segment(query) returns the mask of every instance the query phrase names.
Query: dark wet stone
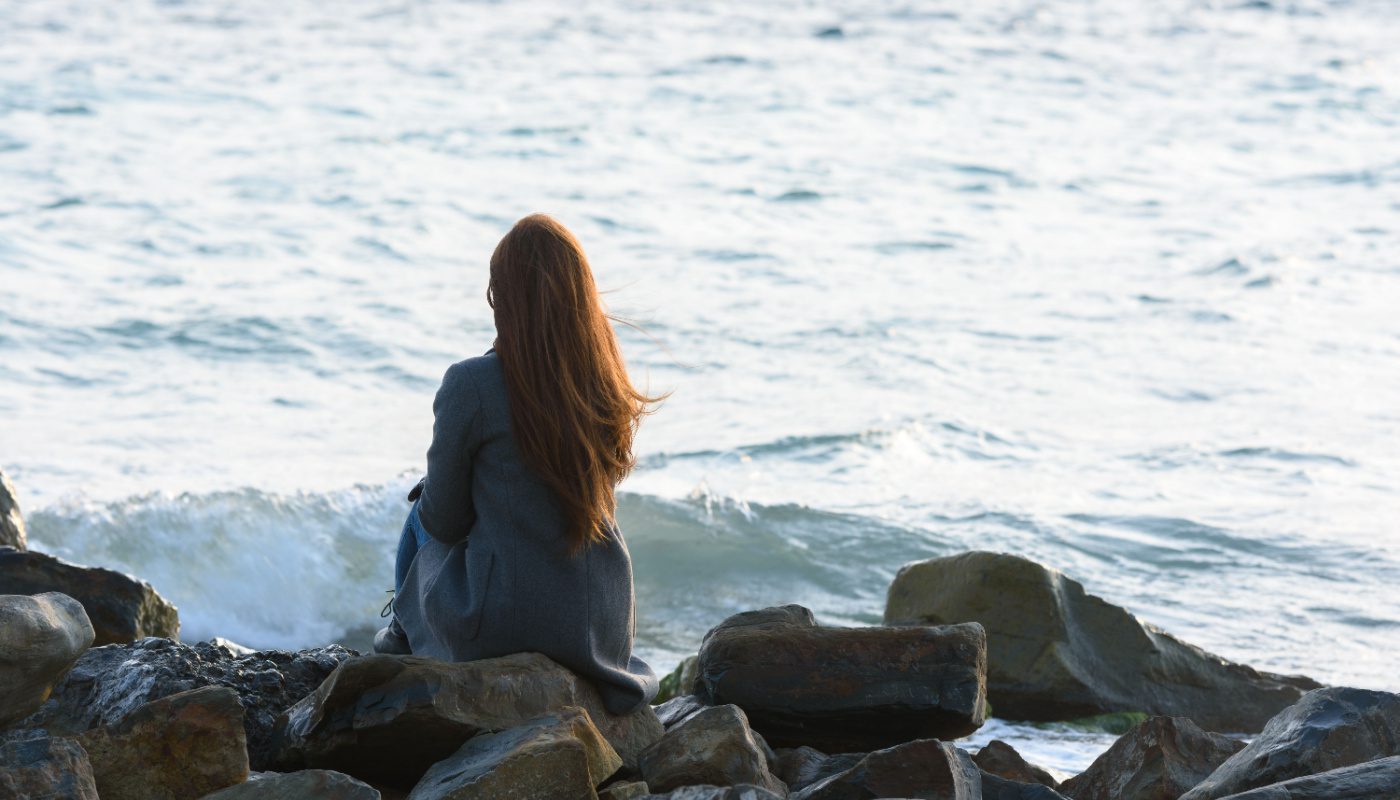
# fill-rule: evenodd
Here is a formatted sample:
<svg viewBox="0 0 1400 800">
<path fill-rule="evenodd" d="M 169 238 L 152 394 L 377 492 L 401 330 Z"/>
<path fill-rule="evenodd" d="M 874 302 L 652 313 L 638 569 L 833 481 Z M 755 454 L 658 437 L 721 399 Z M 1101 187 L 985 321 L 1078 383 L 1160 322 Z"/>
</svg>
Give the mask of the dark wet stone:
<svg viewBox="0 0 1400 800">
<path fill-rule="evenodd" d="M 1221 764 L 1245 746 L 1242 741 L 1203 731 L 1188 718 L 1152 717 L 1122 736 L 1083 773 L 1068 780 L 1059 789 L 1073 800 L 1176 800 L 1207 777 Z"/>
<path fill-rule="evenodd" d="M 906 743 L 868 754 L 851 767 L 808 786 L 792 795 L 792 800 L 867 800 L 871 798 L 925 798 L 929 800 L 977 800 L 981 797 L 982 775 L 968 753 L 948 743 L 927 739 Z"/>
<path fill-rule="evenodd" d="M 1027 761 L 1010 745 L 1000 740 L 992 740 L 973 756 L 974 761 L 981 770 L 1007 780 L 1020 783 L 1034 783 L 1056 788 L 1060 784 L 1048 771 Z"/>
<path fill-rule="evenodd" d="M 380 800 L 382 794 L 372 787 L 347 775 L 329 770 L 304 770 L 290 773 L 267 773 L 250 776 L 249 780 L 205 796 L 202 800 Z"/>
<path fill-rule="evenodd" d="M 648 786 L 655 792 L 663 792 L 689 785 L 728 786 L 746 784 L 759 786 L 784 795 L 788 788 L 770 772 L 766 747 L 750 729 L 744 712 L 736 706 L 724 705 L 705 708 L 669 729 L 661 739 L 640 754 L 639 768 Z"/>
<path fill-rule="evenodd" d="M 95 645 L 126 643 L 148 636 L 178 638 L 179 622 L 176 607 L 160 596 L 150 584 L 128 575 L 108 569 L 76 565 L 46 554 L 0 547 L 0 594 L 32 595 L 47 592 L 58 592 L 71 596 L 83 605 L 95 631 Z"/>
<path fill-rule="evenodd" d="M 1400 756 L 1374 760 L 1317 774 L 1310 775 L 1228 796 L 1225 800 L 1400 800 Z"/>
<path fill-rule="evenodd" d="M 0 743 L 0 798 L 59 800 L 98 800 L 97 790 L 87 755 L 82 746 L 70 739 L 42 737 Z"/>
</svg>

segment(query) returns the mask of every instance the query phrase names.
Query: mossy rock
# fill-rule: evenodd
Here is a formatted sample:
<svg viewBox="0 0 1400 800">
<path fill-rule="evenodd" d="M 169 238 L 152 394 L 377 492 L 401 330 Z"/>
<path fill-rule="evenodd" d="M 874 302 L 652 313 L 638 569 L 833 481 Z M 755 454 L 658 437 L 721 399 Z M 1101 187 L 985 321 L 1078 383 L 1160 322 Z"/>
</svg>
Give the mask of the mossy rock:
<svg viewBox="0 0 1400 800">
<path fill-rule="evenodd" d="M 660 704 L 675 697 L 682 696 L 694 693 L 694 686 L 697 676 L 697 655 L 692 655 L 682 660 L 673 671 L 660 679 L 658 696 L 651 702 L 655 704 Z"/>
</svg>

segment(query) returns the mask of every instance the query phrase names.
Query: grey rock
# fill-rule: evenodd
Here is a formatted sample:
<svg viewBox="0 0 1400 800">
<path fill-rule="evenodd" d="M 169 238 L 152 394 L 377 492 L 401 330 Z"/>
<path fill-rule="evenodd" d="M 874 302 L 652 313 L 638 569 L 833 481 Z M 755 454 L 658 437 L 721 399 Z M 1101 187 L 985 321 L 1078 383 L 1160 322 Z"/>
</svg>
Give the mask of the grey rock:
<svg viewBox="0 0 1400 800">
<path fill-rule="evenodd" d="M 1271 719 L 1260 735 L 1214 770 L 1204 781 L 1182 796 L 1181 800 L 1214 800 L 1251 789 L 1400 754 L 1400 695 L 1379 691 L 1335 687 L 1310 692 L 1296 704 Z"/>
<path fill-rule="evenodd" d="M 62 592 L 79 601 L 84 607 L 96 633 L 95 644 L 127 643 L 146 636 L 178 638 L 179 621 L 176 607 L 160 596 L 150 584 L 128 575 L 108 569 L 77 565 L 46 554 L 0 547 L 0 594 L 37 594 L 47 592 Z"/>
<path fill-rule="evenodd" d="M 703 709 L 709 707 L 705 702 L 695 695 L 685 695 L 672 698 L 655 707 L 655 712 L 663 727 L 668 730 Z"/>
<path fill-rule="evenodd" d="M 705 785 L 697 785 L 680 788 L 668 793 L 646 795 L 644 800 L 783 800 L 783 796 L 763 788 L 751 785 L 729 786 L 721 787 Z"/>
<path fill-rule="evenodd" d="M 518 726 L 532 719 L 571 706 L 582 707 L 629 768 L 635 768 L 640 752 L 661 738 L 664 731 L 650 705 L 620 717 L 606 712 L 595 686 L 537 652 L 520 654 L 455 664 L 416 656 L 371 655 L 349 660 L 329 676 L 315 692 L 287 710 L 278 730 L 276 762 L 282 770 L 318 767 L 338 770 L 378 785 L 411 786 L 431 765 L 448 757 L 473 736 Z"/>
<path fill-rule="evenodd" d="M 82 606 L 73 598 L 57 593 L 46 593 L 35 596 L 17 595 L 0 595 L 0 729 L 33 713 L 48 697 L 53 686 L 92 643 L 95 634 Z"/>
<path fill-rule="evenodd" d="M 80 745 L 70 739 L 40 737 L 31 739 L 0 743 L 0 798 L 23 800 L 38 798 L 45 800 L 99 800 L 96 786 L 86 753 Z"/>
<path fill-rule="evenodd" d="M 830 776 L 851 768 L 867 755 L 866 753 L 845 753 L 829 755 L 810 747 L 802 746 L 794 749 L 782 749 L 778 750 L 774 771 L 778 778 L 786 783 L 790 791 L 796 792 Z"/>
<path fill-rule="evenodd" d="M 372 787 L 349 776 L 337 772 L 325 770 L 304 770 L 290 773 L 268 773 L 252 776 L 248 781 L 226 788 L 205 796 L 204 800 L 380 800 L 382 794 Z"/>
<path fill-rule="evenodd" d="M 665 792 L 689 785 L 730 786 L 744 784 L 757 785 L 779 794 L 786 794 L 787 787 L 771 773 L 765 748 L 753 734 L 743 711 L 733 704 L 706 708 L 673 727 L 657 742 L 640 754 L 639 761 L 640 772 L 653 792 Z"/>
<path fill-rule="evenodd" d="M 4 470 L 0 468 L 0 546 L 8 546 L 24 552 L 27 548 L 27 538 L 25 525 L 19 506 L 16 490 Z"/>
<path fill-rule="evenodd" d="M 953 745 L 930 738 L 906 743 L 868 754 L 852 767 L 815 783 L 792 795 L 793 800 L 867 800 L 871 798 L 926 798 L 930 800 L 981 800 L 982 775 L 968 754 Z"/>
<path fill-rule="evenodd" d="M 889 588 L 885 617 L 886 624 L 944 624 L 977 621 L 986 628 L 988 653 L 987 696 L 998 717 L 1053 722 L 1125 710 L 1188 717 L 1206 729 L 1225 732 L 1255 732 L 1275 714 L 1321 684 L 1304 677 L 1275 675 L 1230 662 L 1184 642 L 1084 590 L 1083 584 L 1020 556 L 983 552 L 966 553 L 904 565 Z"/>
<path fill-rule="evenodd" d="M 1312 775 L 1292 779 L 1287 781 L 1229 796 L 1226 800 L 1400 800 L 1400 757 L 1388 757 Z"/>
<path fill-rule="evenodd" d="M 1059 782 L 1046 770 L 1025 760 L 1012 746 L 1000 740 L 992 740 L 973 756 L 974 761 L 981 770 L 1007 780 L 1020 783 L 1035 783 L 1054 788 L 1059 787 Z"/>
<path fill-rule="evenodd" d="M 128 644 L 92 648 L 81 656 L 71 670 L 55 687 L 51 698 L 33 715 L 17 724 L 23 730 L 44 730 L 56 735 L 68 735 L 119 722 L 148 702 L 202 686 L 226 686 L 236 691 L 245 710 L 244 723 L 251 767 L 260 770 L 270 768 L 273 728 L 283 711 L 315 690 L 340 663 L 358 654 L 337 645 L 297 652 L 263 651 L 239 657 L 226 648 L 206 643 L 188 645 L 166 639 L 151 638 Z"/>
<path fill-rule="evenodd" d="M 499 798 L 519 798 L 523 800 L 596 800 L 595 788 L 621 767 L 621 759 L 592 722 L 588 712 L 579 708 L 564 708 L 501 732 L 479 735 L 467 741 L 456 753 L 431 767 L 409 794 L 409 800 L 495 800 Z"/>
<path fill-rule="evenodd" d="M 981 800 L 1066 800 L 1065 796 L 1049 786 L 1034 782 L 1016 782 L 983 770 L 981 774 Z"/>
<path fill-rule="evenodd" d="M 1084 772 L 1068 780 L 1060 787 L 1060 791 L 1074 800 L 1175 800 L 1202 781 L 1224 762 L 1245 747 L 1242 741 L 1203 731 L 1188 718 L 1154 717 L 1143 722 L 1121 737 Z"/>
<path fill-rule="evenodd" d="M 710 706 L 731 703 L 743 707 L 753 728 L 776 747 L 809 746 L 830 750 L 867 750 L 925 737 L 955 738 L 975 731 L 984 720 L 986 653 L 984 632 L 977 623 L 935 627 L 886 627 L 842 628 L 817 626 L 810 611 L 798 605 L 735 614 L 707 633 L 699 652 L 699 697 Z"/>
<path fill-rule="evenodd" d="M 645 797 L 651 793 L 645 781 L 621 781 L 598 790 L 599 800 L 634 800 Z"/>
</svg>

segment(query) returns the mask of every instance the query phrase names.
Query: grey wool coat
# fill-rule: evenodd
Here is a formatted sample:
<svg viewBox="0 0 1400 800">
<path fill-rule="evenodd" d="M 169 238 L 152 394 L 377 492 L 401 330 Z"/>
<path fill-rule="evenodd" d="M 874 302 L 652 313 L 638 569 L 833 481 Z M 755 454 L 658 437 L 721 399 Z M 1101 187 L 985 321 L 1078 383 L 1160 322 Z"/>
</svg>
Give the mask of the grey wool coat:
<svg viewBox="0 0 1400 800">
<path fill-rule="evenodd" d="M 394 608 L 414 653 L 453 661 L 467 661 L 532 651 L 546 655 L 594 683 L 609 711 L 624 714 L 654 699 L 659 688 L 653 669 L 631 653 L 635 631 L 633 579 L 629 552 L 616 525 L 609 540 L 570 555 L 563 514 L 556 494 L 525 465 L 514 441 L 505 379 L 497 353 L 492 352 L 451 365 L 434 400 L 434 430 L 419 506 L 419 519 L 431 540 L 415 555 Z"/>
</svg>

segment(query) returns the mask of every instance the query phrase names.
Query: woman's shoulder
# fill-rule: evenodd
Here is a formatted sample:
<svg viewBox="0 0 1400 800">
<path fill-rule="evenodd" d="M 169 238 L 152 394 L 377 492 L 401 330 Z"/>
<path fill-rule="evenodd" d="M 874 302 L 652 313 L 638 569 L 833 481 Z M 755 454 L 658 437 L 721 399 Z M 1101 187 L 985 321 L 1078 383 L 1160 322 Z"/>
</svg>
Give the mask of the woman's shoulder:
<svg viewBox="0 0 1400 800">
<path fill-rule="evenodd" d="M 481 395 L 504 387 L 504 375 L 496 352 L 492 349 L 481 355 L 458 361 L 447 368 L 442 381 L 443 388 L 455 394 L 472 393 Z"/>
</svg>

